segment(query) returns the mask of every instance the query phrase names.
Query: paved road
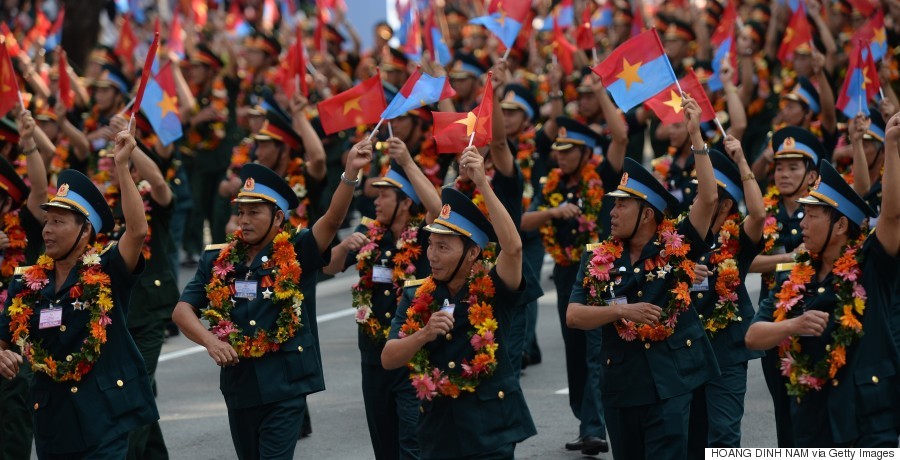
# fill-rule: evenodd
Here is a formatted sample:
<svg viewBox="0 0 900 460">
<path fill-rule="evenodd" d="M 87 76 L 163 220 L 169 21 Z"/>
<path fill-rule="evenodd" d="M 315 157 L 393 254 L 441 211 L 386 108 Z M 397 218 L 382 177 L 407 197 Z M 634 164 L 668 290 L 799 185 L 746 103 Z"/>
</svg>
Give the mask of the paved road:
<svg viewBox="0 0 900 460">
<path fill-rule="evenodd" d="M 360 388 L 359 356 L 356 341 L 356 327 L 351 314 L 349 288 L 356 274 L 349 271 L 337 278 L 323 282 L 318 286 L 319 329 L 327 390 L 309 397 L 314 434 L 298 443 L 295 458 L 312 459 L 365 459 L 372 458 Z M 228 426 L 225 405 L 218 387 L 218 369 L 205 352 L 182 336 L 167 340 L 157 374 L 159 389 L 158 404 L 162 419 L 161 424 L 172 458 L 197 460 L 235 458 Z M 577 424 L 568 407 L 562 342 L 555 306 L 555 292 L 546 276 L 550 271 L 545 267 L 543 285 L 548 294 L 541 299 L 538 337 L 545 361 L 524 371 L 522 385 L 539 434 L 520 445 L 516 457 L 528 459 L 573 459 L 583 457 L 578 453 L 565 452 L 563 444 L 577 435 Z M 743 430 L 745 446 L 774 446 L 774 431 L 771 404 L 760 369 L 759 362 L 751 362 Z M 750 280 L 752 299 L 758 291 L 758 276 Z M 183 284 L 194 274 L 184 269 L 180 275 Z M 608 453 L 599 458 L 612 458 Z"/>
</svg>

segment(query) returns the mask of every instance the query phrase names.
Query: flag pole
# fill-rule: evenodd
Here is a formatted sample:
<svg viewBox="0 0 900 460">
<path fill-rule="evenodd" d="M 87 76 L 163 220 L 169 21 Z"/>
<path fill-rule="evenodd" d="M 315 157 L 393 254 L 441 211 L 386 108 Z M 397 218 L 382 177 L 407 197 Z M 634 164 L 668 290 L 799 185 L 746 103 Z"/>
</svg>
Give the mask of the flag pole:
<svg viewBox="0 0 900 460">
<path fill-rule="evenodd" d="M 375 127 L 367 138 L 367 140 L 371 140 L 374 136 L 378 129 L 382 124 L 385 120 L 384 118 L 381 118 L 378 122 Z"/>
<path fill-rule="evenodd" d="M 392 125 L 390 121 L 389 120 L 387 124 L 389 137 L 393 138 L 394 136 L 392 129 Z"/>
<path fill-rule="evenodd" d="M 715 123 L 720 133 L 722 134 L 723 140 L 727 137 L 727 134 L 717 116 L 714 119 Z"/>
<path fill-rule="evenodd" d="M 506 61 L 511 51 L 511 47 L 507 47 L 507 48 L 503 55 L 502 60 Z"/>
<path fill-rule="evenodd" d="M 594 66 L 598 65 L 599 64 L 598 60 L 599 62 L 598 54 L 596 46 L 595 45 L 592 49 L 592 57 Z"/>
</svg>

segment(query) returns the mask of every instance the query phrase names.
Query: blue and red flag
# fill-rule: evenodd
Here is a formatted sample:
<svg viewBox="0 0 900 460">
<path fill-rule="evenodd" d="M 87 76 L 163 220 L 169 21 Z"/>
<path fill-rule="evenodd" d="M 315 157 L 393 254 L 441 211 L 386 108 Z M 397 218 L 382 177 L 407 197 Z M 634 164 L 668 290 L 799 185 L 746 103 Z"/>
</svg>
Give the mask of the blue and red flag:
<svg viewBox="0 0 900 460">
<path fill-rule="evenodd" d="M 851 54 L 847 75 L 841 88 L 836 105 L 849 119 L 861 114 L 869 116 L 868 102 L 869 98 L 868 91 L 869 87 L 873 87 L 878 78 L 877 74 L 869 75 L 870 71 L 863 57 L 863 51 L 866 47 L 865 43 L 860 40 L 855 40 L 853 50 Z"/>
<path fill-rule="evenodd" d="M 592 68 L 593 72 L 600 76 L 603 84 L 610 93 L 617 105 L 626 112 L 656 95 L 677 81 L 670 62 L 665 53 L 656 29 L 650 29 L 628 40 L 614 50 L 603 62 Z"/>
<path fill-rule="evenodd" d="M 179 113 L 179 109 L 171 63 L 166 63 L 159 71 L 148 80 L 144 95 L 144 101 L 141 105 L 140 109 L 150 123 L 162 145 L 166 146 L 181 138 L 183 134 Z"/>
<path fill-rule="evenodd" d="M 553 26 L 552 22 L 555 18 L 559 27 L 568 28 L 574 24 L 574 9 L 572 0 L 563 0 L 554 7 L 553 7 L 549 15 L 544 20 L 542 26 L 541 31 L 553 31 Z"/>
<path fill-rule="evenodd" d="M 183 27 L 181 23 L 181 16 L 176 12 L 173 17 L 170 27 L 170 33 L 167 39 L 167 48 L 176 54 L 182 60 L 186 57 L 183 35 Z"/>
<path fill-rule="evenodd" d="M 381 115 L 382 119 L 389 120 L 403 115 L 407 112 L 439 101 L 454 96 L 455 92 L 450 85 L 448 77 L 435 77 L 423 72 L 418 68 L 409 78 Z"/>
<path fill-rule="evenodd" d="M 714 47 L 714 53 L 711 65 L 713 73 L 707 83 L 708 88 L 712 91 L 717 91 L 722 89 L 724 84 L 721 80 L 720 73 L 724 61 L 727 55 L 733 70 L 737 68 L 736 38 L 735 33 L 735 27 L 737 16 L 735 1 L 728 1 L 720 21 L 710 40 Z M 737 71 L 733 75 L 737 78 Z"/>
<path fill-rule="evenodd" d="M 238 2 L 232 2 L 232 3 L 226 18 L 226 29 L 229 35 L 236 38 L 244 38 L 252 33 L 252 28 L 244 17 L 243 13 L 240 9 Z"/>
<path fill-rule="evenodd" d="M 65 9 L 60 9 L 58 13 L 57 17 L 49 31 L 43 48 L 47 51 L 55 50 L 61 44 L 64 18 L 65 14 Z"/>
<path fill-rule="evenodd" d="M 601 9 L 594 12 L 591 21 L 591 26 L 594 28 L 601 28 L 608 29 L 612 27 L 614 18 L 614 8 L 612 0 L 608 0 Z"/>
<path fill-rule="evenodd" d="M 442 32 L 435 19 L 435 12 L 432 8 L 427 16 L 424 28 L 424 46 L 426 51 L 428 51 L 432 60 L 438 62 L 443 66 L 449 65 L 452 61 L 452 55 L 447 44 L 443 39 Z"/>
<path fill-rule="evenodd" d="M 879 62 L 884 58 L 888 48 L 886 38 L 886 30 L 883 10 L 879 8 L 873 17 L 870 18 L 857 32 L 853 38 L 870 42 L 870 46 L 874 61 Z"/>
<path fill-rule="evenodd" d="M 401 49 L 408 58 L 412 61 L 420 61 L 423 50 L 423 45 L 418 11 L 414 5 L 410 8 L 409 21 L 405 30 L 406 36 L 402 43 Z"/>
<path fill-rule="evenodd" d="M 478 17 L 469 21 L 469 23 L 482 25 L 495 35 L 508 48 L 513 47 L 519 32 L 522 28 L 528 17 L 531 5 L 531 0 L 492 0 L 489 6 L 487 16 Z"/>
</svg>

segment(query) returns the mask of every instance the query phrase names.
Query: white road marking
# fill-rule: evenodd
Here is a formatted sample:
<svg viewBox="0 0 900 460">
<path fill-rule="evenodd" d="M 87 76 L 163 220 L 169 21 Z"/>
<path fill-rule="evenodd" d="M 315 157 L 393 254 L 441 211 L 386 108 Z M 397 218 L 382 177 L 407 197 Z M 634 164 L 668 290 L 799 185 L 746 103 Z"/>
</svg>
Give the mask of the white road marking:
<svg viewBox="0 0 900 460">
<path fill-rule="evenodd" d="M 560 390 L 555 391 L 554 394 L 559 395 L 568 395 L 569 393 L 569 388 L 567 387 Z"/>
</svg>

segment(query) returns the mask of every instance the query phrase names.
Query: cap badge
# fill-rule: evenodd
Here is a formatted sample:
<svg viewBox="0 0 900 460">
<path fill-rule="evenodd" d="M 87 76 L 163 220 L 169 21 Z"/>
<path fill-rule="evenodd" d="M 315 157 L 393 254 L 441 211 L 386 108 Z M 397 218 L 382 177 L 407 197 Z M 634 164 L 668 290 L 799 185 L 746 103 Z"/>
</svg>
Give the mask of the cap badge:
<svg viewBox="0 0 900 460">
<path fill-rule="evenodd" d="M 442 208 L 439 216 L 441 219 L 445 219 L 445 220 L 450 218 L 451 211 L 451 207 L 449 204 L 445 204 Z"/>
<path fill-rule="evenodd" d="M 67 183 L 63 183 L 58 189 L 56 196 L 59 197 L 66 197 L 69 191 L 69 186 Z"/>
<path fill-rule="evenodd" d="M 796 147 L 796 142 L 794 138 L 792 137 L 787 137 L 782 144 L 784 148 L 788 149 L 792 149 Z"/>
<path fill-rule="evenodd" d="M 556 137 L 562 138 L 566 138 L 567 136 L 567 129 L 563 127 L 562 127 L 558 129 L 558 136 Z"/>
<path fill-rule="evenodd" d="M 255 186 L 255 182 L 253 178 L 252 177 L 248 177 L 245 182 L 244 187 L 244 191 L 251 191 L 253 190 Z"/>
<path fill-rule="evenodd" d="M 629 176 L 627 172 L 626 172 L 622 175 L 619 186 L 620 185 L 622 186 L 626 186 L 629 180 Z"/>
</svg>

